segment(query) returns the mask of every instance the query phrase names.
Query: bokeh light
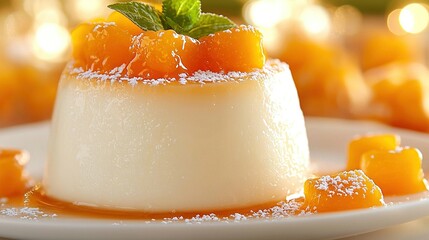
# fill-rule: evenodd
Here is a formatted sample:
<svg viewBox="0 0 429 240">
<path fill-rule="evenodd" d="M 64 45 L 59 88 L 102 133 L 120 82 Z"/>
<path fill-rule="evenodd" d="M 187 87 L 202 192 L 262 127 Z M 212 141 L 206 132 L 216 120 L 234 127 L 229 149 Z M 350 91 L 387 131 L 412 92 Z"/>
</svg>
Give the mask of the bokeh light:
<svg viewBox="0 0 429 240">
<path fill-rule="evenodd" d="M 67 19 L 63 12 L 59 9 L 55 8 L 46 8 L 48 9 L 44 9 L 38 12 L 35 17 L 35 25 L 42 24 L 47 22 L 60 24 L 63 25 L 67 25 Z"/>
<path fill-rule="evenodd" d="M 398 35 L 402 35 L 406 34 L 406 33 L 402 27 L 400 21 L 400 14 L 402 9 L 396 9 L 389 13 L 389 14 L 387 18 L 387 25 L 390 31 L 395 34 Z"/>
<path fill-rule="evenodd" d="M 41 25 L 36 29 L 34 42 L 33 45 L 33 50 L 36 57 L 43 60 L 50 61 L 58 61 L 62 59 L 68 50 L 70 43 L 70 38 L 68 30 L 64 27 L 58 24 L 52 23 L 46 23 Z"/>
<path fill-rule="evenodd" d="M 56 9 L 60 9 L 61 7 L 61 3 L 57 0 L 24 0 L 23 3 L 23 7 L 26 13 L 27 13 L 32 16 L 36 15 L 37 14 L 41 11 L 48 9 L 52 9 L 52 8 Z"/>
<path fill-rule="evenodd" d="M 246 20 L 253 25 L 266 28 L 273 27 L 284 19 L 288 18 L 291 14 L 291 9 L 288 5 L 288 1 L 278 0 L 257 0 L 255 1 L 249 1 L 243 8 L 243 14 Z"/>
<path fill-rule="evenodd" d="M 351 35 L 355 34 L 359 31 L 362 24 L 362 17 L 363 19 L 361 12 L 356 8 L 350 5 L 344 5 L 339 7 L 334 11 L 332 23 L 335 31 L 336 33 L 347 35 Z"/>
<path fill-rule="evenodd" d="M 69 6 L 72 10 L 73 8 L 72 14 L 76 14 L 74 16 L 80 20 L 88 20 L 100 16 L 102 12 L 106 11 L 105 5 L 106 7 L 106 1 L 102 0 L 76 0 L 74 1 L 70 1 Z"/>
<path fill-rule="evenodd" d="M 402 27 L 406 32 L 415 34 L 418 33 L 422 32 L 427 26 L 429 21 L 429 14 L 427 9 L 424 5 L 417 3 L 413 3 L 404 7 L 401 11 L 399 15 L 399 21 Z"/>
<path fill-rule="evenodd" d="M 309 7 L 305 8 L 302 12 L 300 16 L 300 19 L 302 23 L 305 30 L 309 33 L 315 35 L 323 36 L 328 34 L 330 29 L 330 18 L 328 13 L 326 9 L 320 6 L 314 5 L 310 5 Z"/>
</svg>

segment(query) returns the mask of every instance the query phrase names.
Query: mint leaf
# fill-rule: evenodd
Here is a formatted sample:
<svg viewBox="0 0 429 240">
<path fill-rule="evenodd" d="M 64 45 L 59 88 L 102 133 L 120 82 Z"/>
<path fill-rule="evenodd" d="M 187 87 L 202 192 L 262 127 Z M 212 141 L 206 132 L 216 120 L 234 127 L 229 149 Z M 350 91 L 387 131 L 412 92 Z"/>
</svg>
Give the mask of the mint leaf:
<svg viewBox="0 0 429 240">
<path fill-rule="evenodd" d="M 171 18 L 167 17 L 164 14 L 163 19 L 166 25 L 165 29 L 173 29 L 176 33 L 180 34 L 184 34 L 186 31 L 178 24 L 173 20 Z"/>
<path fill-rule="evenodd" d="M 201 4 L 200 0 L 164 0 L 162 3 L 162 10 L 163 14 L 166 19 L 171 19 L 166 21 L 168 22 L 173 21 L 176 25 L 180 26 L 180 29 L 190 29 L 194 24 L 198 22 L 201 14 Z M 175 27 L 169 23 L 172 28 L 177 31 Z"/>
<path fill-rule="evenodd" d="M 209 13 L 203 13 L 200 17 L 198 22 L 186 33 L 183 33 L 193 38 L 198 39 L 204 36 L 221 31 L 236 27 L 236 24 L 234 23 L 229 19 L 223 16 Z"/>
<path fill-rule="evenodd" d="M 162 12 L 156 10 L 153 6 L 139 2 L 130 2 L 118 3 L 110 5 L 108 7 L 121 13 L 142 29 L 146 31 L 149 30 L 155 31 L 172 29 L 178 33 L 190 36 L 191 37 L 197 39 L 207 35 L 232 28 L 236 26 L 231 20 L 223 16 L 209 13 L 201 13 L 201 0 L 164 0 Z"/>
<path fill-rule="evenodd" d="M 164 28 L 161 18 L 162 13 L 154 8 L 154 7 L 147 4 L 142 3 L 138 2 L 125 2 L 123 3 L 118 3 L 110 5 L 108 7 L 119 12 L 128 18 L 139 27 L 144 30 L 149 30 L 156 31 L 163 30 Z"/>
</svg>

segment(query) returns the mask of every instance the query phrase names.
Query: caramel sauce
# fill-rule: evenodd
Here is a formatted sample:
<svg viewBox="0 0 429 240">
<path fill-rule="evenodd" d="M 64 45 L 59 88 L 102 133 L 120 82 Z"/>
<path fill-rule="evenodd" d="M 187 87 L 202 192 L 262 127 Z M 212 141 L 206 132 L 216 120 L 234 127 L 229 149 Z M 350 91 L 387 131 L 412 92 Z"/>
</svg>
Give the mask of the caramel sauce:
<svg viewBox="0 0 429 240">
<path fill-rule="evenodd" d="M 183 219 L 190 219 L 198 215 L 200 216 L 214 214 L 219 218 L 228 218 L 238 213 L 244 216 L 249 216 L 260 210 L 270 209 L 286 202 L 272 202 L 239 209 L 233 209 L 213 211 L 189 212 L 178 212 L 174 211 L 170 212 L 166 212 L 152 213 L 139 211 L 117 210 L 100 208 L 88 206 L 77 205 L 73 203 L 60 200 L 47 196 L 44 192 L 42 187 L 36 186 L 23 195 L 19 195 L 8 199 L 7 203 L 3 205 L 3 208 L 14 207 L 18 208 L 20 207 L 37 208 L 41 211 L 48 214 L 54 214 L 59 217 L 78 217 L 99 219 L 120 220 L 157 220 L 161 221 L 167 219 L 183 217 Z"/>
</svg>

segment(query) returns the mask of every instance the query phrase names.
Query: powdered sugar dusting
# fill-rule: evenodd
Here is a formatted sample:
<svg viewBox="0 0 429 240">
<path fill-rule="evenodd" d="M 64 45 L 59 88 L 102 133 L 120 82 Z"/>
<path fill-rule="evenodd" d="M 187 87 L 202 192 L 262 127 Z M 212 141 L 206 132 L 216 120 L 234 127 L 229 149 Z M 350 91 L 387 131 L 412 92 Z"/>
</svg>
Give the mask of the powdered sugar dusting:
<svg viewBox="0 0 429 240">
<path fill-rule="evenodd" d="M 12 217 L 29 220 L 37 220 L 43 218 L 53 218 L 57 217 L 57 214 L 51 214 L 44 212 L 40 209 L 36 207 L 28 207 L 26 203 L 26 199 L 24 199 L 23 203 L 25 204 L 18 206 L 11 204 L 8 198 L 0 198 L 0 217 Z"/>
<path fill-rule="evenodd" d="M 237 28 L 232 29 L 236 32 L 239 32 L 244 30 L 245 31 L 255 32 L 256 30 L 256 28 L 254 26 L 250 25 L 241 25 Z"/>
<path fill-rule="evenodd" d="M 323 176 L 316 180 L 315 187 L 318 190 L 328 192 L 328 197 L 339 196 L 350 196 L 362 194 L 360 192 L 366 193 L 368 191 L 366 181 L 371 181 L 370 179 L 366 179 L 364 173 L 360 170 L 355 171 L 350 171 L 343 174 L 338 175 L 334 177 L 327 175 Z M 373 184 L 373 188 L 370 190 L 372 194 L 375 190 L 375 184 Z M 365 197 L 365 193 L 363 196 Z"/>
<path fill-rule="evenodd" d="M 54 218 L 58 216 L 55 214 L 48 214 L 42 211 L 38 208 L 26 207 L 22 207 L 20 208 L 0 208 L 0 216 L 17 217 L 21 219 L 32 220 L 37 220 L 43 218 Z"/>
<path fill-rule="evenodd" d="M 99 31 L 100 29 L 104 29 L 110 26 L 116 26 L 116 23 L 114 22 L 102 22 L 104 23 L 99 23 L 93 28 L 93 32 Z"/>
<path fill-rule="evenodd" d="M 78 79 L 89 80 L 110 81 L 111 83 L 118 82 L 125 82 L 133 86 L 139 84 L 139 83 L 152 86 L 165 85 L 172 83 L 177 82 L 183 85 L 190 84 L 200 84 L 224 82 L 238 82 L 246 80 L 254 80 L 263 79 L 277 72 L 288 69 L 288 65 L 278 60 L 268 60 L 264 67 L 261 69 L 256 69 L 251 72 L 241 72 L 235 71 L 227 72 L 197 71 L 193 74 L 189 76 L 185 73 L 179 74 L 177 79 L 173 78 L 146 79 L 139 77 L 130 77 L 125 74 L 126 65 L 124 64 L 112 70 L 107 74 L 89 70 L 85 71 L 81 68 L 72 68 L 70 63 L 70 68 L 69 73 L 77 76 Z"/>
<path fill-rule="evenodd" d="M 176 223 L 184 222 L 187 224 L 200 224 L 204 222 L 223 222 L 227 223 L 232 222 L 239 222 L 253 220 L 257 219 L 267 221 L 272 220 L 283 219 L 295 216 L 307 215 L 314 214 L 309 211 L 305 211 L 301 210 L 303 203 L 299 201 L 291 200 L 286 202 L 285 201 L 279 202 L 276 206 L 269 208 L 256 211 L 251 211 L 245 214 L 241 213 L 234 213 L 229 216 L 225 217 L 220 217 L 214 213 L 203 215 L 198 214 L 193 217 L 189 218 L 185 218 L 182 216 L 170 218 L 164 218 L 162 222 L 166 224 L 171 223 Z"/>
</svg>

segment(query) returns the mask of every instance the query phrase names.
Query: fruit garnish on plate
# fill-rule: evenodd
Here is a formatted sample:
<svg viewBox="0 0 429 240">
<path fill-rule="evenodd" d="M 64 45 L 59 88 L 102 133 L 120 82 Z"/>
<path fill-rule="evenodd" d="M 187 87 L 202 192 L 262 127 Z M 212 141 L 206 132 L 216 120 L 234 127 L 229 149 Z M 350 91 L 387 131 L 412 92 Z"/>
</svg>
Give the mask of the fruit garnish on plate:
<svg viewBox="0 0 429 240">
<path fill-rule="evenodd" d="M 305 201 L 303 207 L 306 210 L 312 212 L 328 212 L 382 206 L 384 205 L 384 196 L 402 195 L 419 193 L 428 190 L 428 184 L 422 169 L 422 153 L 416 148 L 404 147 L 400 147 L 400 137 L 395 134 L 372 134 L 353 138 L 348 145 L 348 152 L 347 171 L 343 171 L 333 175 L 327 175 L 307 180 L 304 185 L 304 189 Z"/>
<path fill-rule="evenodd" d="M 403 148 L 398 148 L 395 150 L 372 150 L 362 155 L 361 168 L 381 189 L 384 195 L 400 195 L 411 194 L 426 191 L 428 190 L 428 185 L 421 166 L 422 164 L 422 154 L 418 149 L 414 148 L 405 147 Z"/>
<path fill-rule="evenodd" d="M 391 134 L 379 134 L 375 135 L 369 135 L 357 137 L 349 142 L 348 147 L 348 157 L 346 170 L 350 170 L 359 169 L 360 167 L 360 163 L 363 152 L 364 153 L 371 150 L 394 150 L 400 143 L 400 139 L 397 135 Z"/>
<path fill-rule="evenodd" d="M 428 184 L 424 177 L 422 166 L 422 155 L 419 149 L 405 146 L 406 147 L 400 147 L 400 137 L 394 134 L 371 134 L 373 135 L 359 136 L 350 141 L 348 145 L 348 151 L 347 170 L 356 169 L 360 169 L 380 187 L 385 196 L 411 194 L 426 191 L 428 190 Z"/>
<path fill-rule="evenodd" d="M 330 212 L 348 210 L 375 207 L 385 205 L 382 192 L 378 186 L 360 170 L 353 170 L 351 171 L 344 171 L 334 175 L 327 175 L 317 178 L 307 180 L 304 185 L 304 189 L 305 199 L 304 206 L 308 211 L 315 212 Z"/>
<path fill-rule="evenodd" d="M 162 4 L 162 11 L 157 10 L 154 6 L 139 2 L 114 3 L 108 7 L 115 10 L 107 19 L 80 24 L 72 33 L 73 53 L 75 67 L 81 67 L 85 70 L 89 70 L 104 73 L 118 72 L 129 77 L 140 77 L 145 79 L 174 78 L 178 79 L 182 76 L 189 76 L 199 70 L 209 70 L 215 72 L 226 72 L 233 71 L 250 72 L 256 69 L 261 69 L 265 63 L 265 58 L 262 47 L 262 36 L 260 32 L 251 26 L 238 26 L 224 16 L 201 12 L 201 4 L 199 0 L 164 0 Z"/>
</svg>

